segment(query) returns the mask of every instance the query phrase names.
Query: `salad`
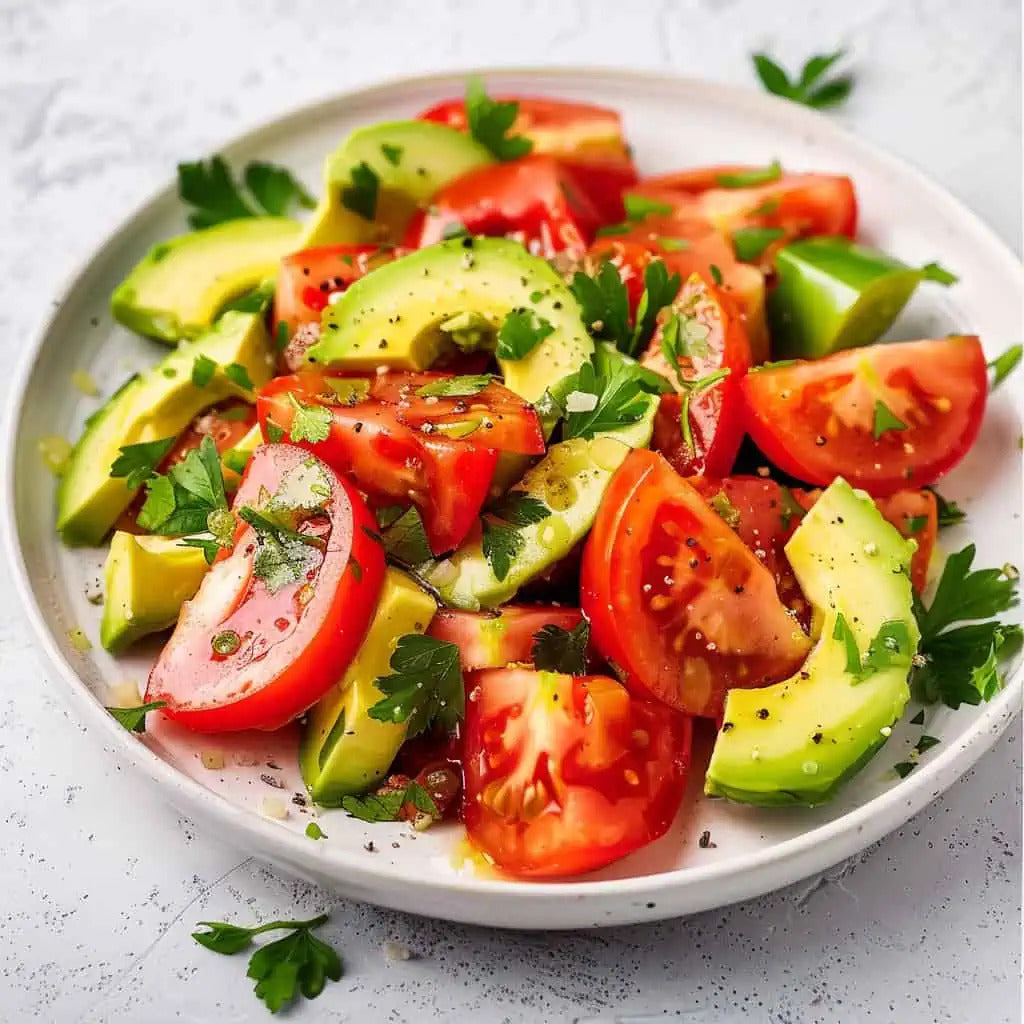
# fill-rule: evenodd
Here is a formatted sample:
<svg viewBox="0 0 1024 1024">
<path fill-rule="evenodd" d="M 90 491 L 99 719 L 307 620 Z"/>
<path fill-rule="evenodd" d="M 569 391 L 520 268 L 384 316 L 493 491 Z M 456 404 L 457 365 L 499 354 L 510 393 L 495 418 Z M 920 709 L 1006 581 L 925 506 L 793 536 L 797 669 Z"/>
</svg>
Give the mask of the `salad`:
<svg viewBox="0 0 1024 1024">
<path fill-rule="evenodd" d="M 520 878 L 566 877 L 600 868 L 663 835 L 680 812 L 689 773 L 701 772 L 706 795 L 765 807 L 824 803 L 883 746 L 913 695 L 920 705 L 981 703 L 1002 686 L 1001 663 L 1020 646 L 1021 628 L 997 618 L 1015 602 L 1016 569 L 972 569 L 974 547 L 937 559 L 936 533 L 963 516 L 931 487 L 972 448 L 990 392 L 1020 360 L 1019 344 L 988 365 L 977 336 L 881 342 L 916 288 L 953 286 L 957 277 L 938 264 L 914 265 L 857 241 L 857 193 L 850 178 L 766 164 L 706 167 L 644 177 L 613 110 L 543 98 L 492 98 L 473 80 L 463 98 L 440 103 L 415 118 L 358 128 L 328 157 L 318 202 L 286 168 L 254 161 L 237 174 L 219 157 L 178 167 L 191 230 L 154 247 L 115 290 L 110 307 L 120 324 L 168 346 L 161 361 L 124 383 L 89 419 L 75 446 L 47 453 L 58 472 L 57 529 L 66 545 L 107 545 L 100 642 L 116 655 L 152 636 L 161 641 L 141 706 L 110 709 L 136 732 L 153 713 L 203 734 L 298 728 L 300 769 L 311 801 L 369 822 L 407 820 L 418 830 L 451 818 L 496 870 Z M 706 765 L 690 754 L 695 728 L 715 737 Z M 904 775 L 933 741 L 925 733 Z"/>
</svg>

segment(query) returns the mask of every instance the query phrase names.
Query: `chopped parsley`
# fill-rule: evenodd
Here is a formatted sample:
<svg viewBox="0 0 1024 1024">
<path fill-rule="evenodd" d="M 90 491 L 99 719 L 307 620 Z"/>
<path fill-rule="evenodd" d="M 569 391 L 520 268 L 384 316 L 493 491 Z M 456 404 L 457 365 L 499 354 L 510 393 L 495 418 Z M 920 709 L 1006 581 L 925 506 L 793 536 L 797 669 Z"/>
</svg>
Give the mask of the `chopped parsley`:
<svg viewBox="0 0 1024 1024">
<path fill-rule="evenodd" d="M 120 453 L 111 465 L 109 475 L 113 478 L 124 478 L 126 486 L 132 490 L 137 489 L 154 475 L 156 468 L 177 442 L 176 436 L 162 439 L 123 446 L 119 449 Z"/>
<path fill-rule="evenodd" d="M 223 371 L 226 378 L 244 390 L 251 392 L 253 389 L 253 384 L 246 367 L 238 363 L 231 363 L 224 367 Z"/>
<path fill-rule="evenodd" d="M 738 261 L 749 263 L 754 263 L 760 260 L 764 252 L 771 244 L 784 236 L 786 232 L 781 228 L 746 227 L 735 230 L 732 234 L 732 240 Z"/>
<path fill-rule="evenodd" d="M 316 205 L 315 199 L 295 177 L 285 168 L 268 162 L 254 161 L 246 165 L 242 176 L 246 186 L 264 213 L 273 216 L 285 216 L 294 205 L 312 210 Z"/>
<path fill-rule="evenodd" d="M 587 361 L 577 371 L 562 380 L 557 386 L 558 396 L 553 396 L 564 415 L 563 437 L 567 439 L 575 437 L 592 438 L 599 433 L 616 430 L 643 417 L 651 406 L 645 384 L 633 364 L 623 362 L 613 368 L 608 376 L 599 375 L 593 363 Z M 563 398 L 574 393 L 581 395 L 593 395 L 597 400 L 589 410 L 566 411 Z"/>
<path fill-rule="evenodd" d="M 368 709 L 369 716 L 378 721 L 408 723 L 407 737 L 418 735 L 435 722 L 451 730 L 464 715 L 465 699 L 458 645 L 428 636 L 414 633 L 400 637 L 390 660 L 391 674 L 377 678 L 375 685 L 386 696 Z"/>
<path fill-rule="evenodd" d="M 306 825 L 305 834 L 308 838 L 315 840 L 325 839 L 329 838 L 322 830 L 319 824 L 315 822 L 311 822 Z"/>
<path fill-rule="evenodd" d="M 266 311 L 273 299 L 277 281 L 273 279 L 269 279 L 224 304 L 219 311 L 218 316 L 230 311 L 249 313 L 262 313 Z"/>
<path fill-rule="evenodd" d="M 506 579 L 513 560 L 521 550 L 523 541 L 520 530 L 543 521 L 551 515 L 551 509 L 537 498 L 520 491 L 510 491 L 485 512 L 482 523 L 482 550 L 496 578 L 501 582 Z"/>
<path fill-rule="evenodd" d="M 324 406 L 313 404 L 307 405 L 301 401 L 290 391 L 286 396 L 293 409 L 293 416 L 288 435 L 293 442 L 307 441 L 313 443 L 326 441 L 330 435 L 333 416 L 330 409 Z"/>
<path fill-rule="evenodd" d="M 929 488 L 935 496 L 937 507 L 937 524 L 939 529 L 957 525 L 967 520 L 967 515 L 955 501 L 947 500 L 935 488 Z"/>
<path fill-rule="evenodd" d="M 682 283 L 680 275 L 676 273 L 669 275 L 664 263 L 659 259 L 649 263 L 644 272 L 645 289 L 637 307 L 635 325 L 626 354 L 634 357 L 645 349 L 655 330 L 658 313 L 675 299 L 679 292 Z"/>
<path fill-rule="evenodd" d="M 741 518 L 740 512 L 730 500 L 725 491 L 720 489 L 708 502 L 709 507 L 733 530 L 737 529 L 740 524 Z"/>
<path fill-rule="evenodd" d="M 145 732 L 146 715 L 151 711 L 160 709 L 166 706 L 166 701 L 151 701 L 138 706 L 129 708 L 107 707 L 106 709 L 126 730 L 137 733 Z"/>
<path fill-rule="evenodd" d="M 594 337 L 611 341 L 621 350 L 626 351 L 632 346 L 632 335 L 629 320 L 629 305 L 628 294 L 617 269 L 610 261 L 605 261 L 593 277 L 579 271 L 574 274 L 571 289 L 580 306 L 583 320 Z"/>
<path fill-rule="evenodd" d="M 788 530 L 793 519 L 802 519 L 807 510 L 799 503 L 789 486 L 779 485 L 779 513 L 783 529 Z"/>
<path fill-rule="evenodd" d="M 364 160 L 351 168 L 350 183 L 341 189 L 341 203 L 346 209 L 365 220 L 373 221 L 376 215 L 379 190 L 379 176 Z"/>
<path fill-rule="evenodd" d="M 582 675 L 586 673 L 587 663 L 587 651 L 590 635 L 590 625 L 584 618 L 571 630 L 566 630 L 552 624 L 544 626 L 534 635 L 531 651 L 534 664 L 538 670 L 558 672 L 573 675 Z"/>
<path fill-rule="evenodd" d="M 949 286 L 958 282 L 959 280 L 958 276 L 949 271 L 936 262 L 931 262 L 920 268 L 921 280 L 938 283 L 944 286 Z"/>
<path fill-rule="evenodd" d="M 423 397 L 451 398 L 458 397 L 469 397 L 480 393 L 494 381 L 494 376 L 490 374 L 459 375 L 451 378 L 441 378 L 416 390 L 416 396 Z"/>
<path fill-rule="evenodd" d="M 988 367 L 993 373 L 991 388 L 996 388 L 1013 372 L 1020 363 L 1024 354 L 1024 346 L 1019 343 L 1012 346 L 995 359 L 988 363 Z"/>
<path fill-rule="evenodd" d="M 905 516 L 906 529 L 908 533 L 915 534 L 919 533 L 927 525 L 928 519 L 928 515 L 920 515 L 918 516 Z"/>
<path fill-rule="evenodd" d="M 554 332 L 554 326 L 546 319 L 527 309 L 514 309 L 507 314 L 497 335 L 496 355 L 499 359 L 516 361 L 522 359 L 531 352 L 546 338 Z"/>
<path fill-rule="evenodd" d="M 889 431 L 902 431 L 907 429 L 907 424 L 901 420 L 880 400 L 876 400 L 874 409 L 873 430 L 873 437 L 876 441 L 885 433 Z"/>
<path fill-rule="evenodd" d="M 419 512 L 413 507 L 401 513 L 398 517 L 386 526 L 383 538 L 386 553 L 388 558 L 408 567 L 414 567 L 429 561 L 433 556 Z"/>
<path fill-rule="evenodd" d="M 826 73 L 846 55 L 844 49 L 832 53 L 813 56 L 805 62 L 798 77 L 791 79 L 788 73 L 773 59 L 762 53 L 754 54 L 752 58 L 757 75 L 765 89 L 773 94 L 816 109 L 822 109 L 837 106 L 846 100 L 854 85 L 853 76 L 847 75 L 825 78 Z"/>
<path fill-rule="evenodd" d="M 369 793 L 363 796 L 343 796 L 341 807 L 351 816 L 366 823 L 393 822 L 400 820 L 401 812 L 410 803 L 417 811 L 437 819 L 442 816 L 429 792 L 417 781 L 411 780 L 404 788 L 390 789 Z"/>
<path fill-rule="evenodd" d="M 495 101 L 488 96 L 481 80 L 475 77 L 468 79 L 465 97 L 465 105 L 469 131 L 473 138 L 491 152 L 498 161 L 507 161 L 520 158 L 531 152 L 534 144 L 527 138 L 509 134 L 519 113 L 519 103 L 514 101 Z"/>
<path fill-rule="evenodd" d="M 216 362 L 205 355 L 200 354 L 195 357 L 191 371 L 191 383 L 198 388 L 205 388 L 211 382 L 216 371 L 217 366 Z"/>
<path fill-rule="evenodd" d="M 398 166 L 401 161 L 403 152 L 403 147 L 387 143 L 382 143 L 380 147 L 382 154 L 387 161 L 394 166 Z"/>
<path fill-rule="evenodd" d="M 716 176 L 716 184 L 723 188 L 744 188 L 768 184 L 779 180 L 782 174 L 782 165 L 776 160 L 766 167 L 752 168 L 742 171 L 721 173 Z"/>
<path fill-rule="evenodd" d="M 301 581 L 321 559 L 324 545 L 321 539 L 312 535 L 302 533 L 278 521 L 267 508 L 260 512 L 250 506 L 242 506 L 237 513 L 240 518 L 252 527 L 256 535 L 257 545 L 253 561 L 253 575 L 263 581 L 268 591 L 274 594 L 285 586 Z"/>
<path fill-rule="evenodd" d="M 862 667 L 857 639 L 843 614 L 839 613 L 836 618 L 832 638 L 841 642 L 845 648 L 846 660 L 845 672 L 856 677 L 860 675 Z"/>
</svg>

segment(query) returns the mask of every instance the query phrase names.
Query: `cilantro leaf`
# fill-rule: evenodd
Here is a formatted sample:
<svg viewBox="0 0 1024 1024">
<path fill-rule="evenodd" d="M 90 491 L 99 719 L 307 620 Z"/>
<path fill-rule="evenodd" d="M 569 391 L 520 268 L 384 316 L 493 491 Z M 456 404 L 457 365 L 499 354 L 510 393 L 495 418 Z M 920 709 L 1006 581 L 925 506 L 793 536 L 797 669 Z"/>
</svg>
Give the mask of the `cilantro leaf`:
<svg viewBox="0 0 1024 1024">
<path fill-rule="evenodd" d="M 957 283 L 959 280 L 958 276 L 949 271 L 936 262 L 931 262 L 920 268 L 922 280 L 938 283 L 947 286 Z"/>
<path fill-rule="evenodd" d="M 857 640 L 844 615 L 840 612 L 836 618 L 832 638 L 839 641 L 844 645 L 846 656 L 846 662 L 845 671 L 855 677 L 859 676 L 862 671 L 862 665 Z"/>
<path fill-rule="evenodd" d="M 199 447 L 188 452 L 184 459 L 170 468 L 167 474 L 153 477 L 146 482 L 147 496 L 137 518 L 138 524 L 145 530 L 165 536 L 178 536 L 203 533 L 208 530 L 211 515 L 227 508 L 220 457 L 212 438 L 205 436 Z"/>
<path fill-rule="evenodd" d="M 873 430 L 872 431 L 874 439 L 878 440 L 883 434 L 889 431 L 902 431 L 907 429 L 907 424 L 901 420 L 880 400 L 876 400 L 874 410 Z"/>
<path fill-rule="evenodd" d="M 424 787 L 415 780 L 411 780 L 404 788 L 379 790 L 362 796 L 344 796 L 341 805 L 351 816 L 367 823 L 392 822 L 401 820 L 401 811 L 409 803 L 417 810 L 438 819 L 441 815 L 433 799 Z"/>
<path fill-rule="evenodd" d="M 762 53 L 754 54 L 752 58 L 757 75 L 765 89 L 773 94 L 813 108 L 820 109 L 838 105 L 847 98 L 854 85 L 852 76 L 846 75 L 824 80 L 824 75 L 845 55 L 845 51 L 840 50 L 833 53 L 813 56 L 805 62 L 798 79 L 792 80 L 789 75 L 775 60 Z"/>
<path fill-rule="evenodd" d="M 599 377 L 592 362 L 586 362 L 577 371 L 559 382 L 558 390 L 562 396 L 576 392 L 595 395 L 597 400 L 593 408 L 586 411 L 570 411 L 565 417 L 563 436 L 567 439 L 575 437 L 590 438 L 601 432 L 611 431 L 641 419 L 650 407 L 650 399 L 640 384 L 639 377 L 628 364 L 619 364 L 609 376 Z"/>
<path fill-rule="evenodd" d="M 1010 347 L 995 359 L 988 363 L 988 368 L 993 371 L 993 376 L 991 388 L 995 389 L 1015 370 L 1024 356 L 1024 346 L 1019 343 Z"/>
<path fill-rule="evenodd" d="M 312 210 L 316 205 L 316 200 L 296 178 L 285 168 L 271 163 L 260 161 L 253 161 L 246 165 L 243 176 L 245 184 L 251 194 L 266 213 L 273 216 L 286 216 L 294 204 Z"/>
<path fill-rule="evenodd" d="M 523 492 L 512 490 L 490 507 L 483 518 L 482 529 L 482 550 L 496 578 L 501 582 L 507 577 L 512 561 L 522 548 L 521 528 L 541 522 L 551 515 L 551 510 L 540 500 Z"/>
<path fill-rule="evenodd" d="M 306 441 L 313 443 L 326 441 L 330 435 L 333 416 L 329 408 L 319 405 L 305 405 L 293 393 L 288 392 L 288 400 L 293 407 L 294 413 L 288 436 L 293 442 Z"/>
<path fill-rule="evenodd" d="M 449 378 L 442 378 L 432 383 L 422 386 L 416 390 L 416 395 L 420 397 L 436 397 L 440 398 L 459 397 L 468 397 L 478 394 L 494 381 L 494 376 L 490 374 L 475 374 L 473 375 L 462 375 Z"/>
<path fill-rule="evenodd" d="M 785 235 L 785 231 L 781 228 L 770 228 L 748 227 L 735 230 L 732 234 L 732 240 L 738 261 L 746 263 L 755 263 L 761 258 L 765 250 L 774 242 Z"/>
<path fill-rule="evenodd" d="M 364 220 L 373 221 L 376 215 L 379 190 L 379 176 L 364 160 L 352 168 L 350 184 L 341 189 L 341 202 L 344 207 Z"/>
<path fill-rule="evenodd" d="M 231 363 L 224 367 L 223 371 L 226 378 L 239 387 L 247 391 L 253 391 L 254 387 L 246 367 L 238 363 Z"/>
<path fill-rule="evenodd" d="M 141 487 L 143 483 L 154 475 L 155 469 L 176 443 L 177 437 L 167 438 L 120 447 L 118 456 L 110 466 L 110 476 L 114 478 L 124 478 L 127 487 L 132 490 Z"/>
<path fill-rule="evenodd" d="M 937 507 L 937 524 L 940 529 L 960 524 L 967 519 L 967 514 L 960 508 L 956 502 L 945 499 L 935 488 L 926 488 L 931 490 L 935 496 Z"/>
<path fill-rule="evenodd" d="M 717 175 L 715 180 L 718 186 L 724 188 L 746 188 L 771 183 L 778 180 L 782 174 L 782 166 L 778 160 L 774 160 L 769 166 L 760 168 L 753 168 L 743 171 L 723 173 Z"/>
<path fill-rule="evenodd" d="M 383 539 L 386 553 L 389 558 L 408 567 L 415 567 L 433 558 L 433 553 L 430 547 L 422 520 L 418 511 L 414 508 L 410 508 L 384 530 Z"/>
<path fill-rule="evenodd" d="M 571 289 L 580 306 L 582 318 L 588 329 L 596 337 L 611 341 L 622 350 L 629 348 L 632 342 L 632 334 L 629 324 L 629 303 L 627 291 L 616 267 L 607 260 L 593 277 L 579 271 L 574 274 Z"/>
<path fill-rule="evenodd" d="M 587 661 L 586 657 L 590 634 L 590 624 L 583 618 L 573 629 L 568 631 L 552 624 L 546 625 L 534 634 L 531 652 L 535 667 L 542 671 L 550 671 L 574 675 L 582 675 L 586 673 Z"/>
<path fill-rule="evenodd" d="M 514 160 L 527 155 L 533 148 L 533 142 L 525 137 L 508 135 L 518 115 L 520 105 L 514 101 L 495 101 L 488 96 L 481 80 L 475 76 L 467 81 L 465 104 L 468 125 L 471 136 L 491 152 L 494 157 L 500 161 Z"/>
<path fill-rule="evenodd" d="M 635 356 L 645 349 L 654 332 L 658 313 L 672 302 L 678 294 L 682 284 L 680 275 L 674 272 L 670 277 L 663 261 L 659 259 L 650 262 L 644 272 L 644 280 L 645 288 L 637 308 L 634 328 L 627 354 Z"/>
<path fill-rule="evenodd" d="M 191 382 L 198 388 L 205 388 L 212 380 L 218 365 L 206 355 L 200 354 L 194 358 L 191 374 Z"/>
<path fill-rule="evenodd" d="M 377 678 L 376 686 L 386 696 L 368 709 L 369 716 L 379 721 L 399 723 L 408 722 L 407 737 L 418 735 L 435 721 L 450 729 L 464 716 L 465 698 L 458 645 L 413 632 L 400 637 L 390 660 L 391 674 Z"/>
<path fill-rule="evenodd" d="M 126 730 L 137 733 L 145 732 L 146 716 L 148 712 L 166 707 L 166 701 L 153 701 L 131 708 L 106 707 L 106 709 Z"/>
<path fill-rule="evenodd" d="M 510 360 L 521 360 L 546 338 L 554 332 L 554 326 L 546 319 L 527 309 L 514 309 L 507 314 L 498 333 L 496 349 L 496 355 L 499 359 Z"/>
</svg>

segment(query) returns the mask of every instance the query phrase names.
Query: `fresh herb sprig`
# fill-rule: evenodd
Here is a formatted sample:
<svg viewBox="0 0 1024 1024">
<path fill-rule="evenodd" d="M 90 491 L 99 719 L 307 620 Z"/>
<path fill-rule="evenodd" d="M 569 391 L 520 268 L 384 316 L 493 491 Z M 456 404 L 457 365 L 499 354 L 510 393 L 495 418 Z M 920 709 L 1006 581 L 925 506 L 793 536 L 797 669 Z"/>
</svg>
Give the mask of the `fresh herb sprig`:
<svg viewBox="0 0 1024 1024">
<path fill-rule="evenodd" d="M 489 97 L 481 80 L 473 76 L 467 83 L 465 98 L 466 113 L 469 130 L 473 138 L 491 152 L 498 161 L 507 161 L 521 158 L 533 150 L 533 142 L 527 138 L 510 134 L 519 111 L 519 103 L 514 101 L 496 101 Z"/>
<path fill-rule="evenodd" d="M 571 630 L 566 630 L 553 624 L 546 625 L 534 634 L 531 651 L 534 664 L 538 670 L 577 675 L 585 674 L 587 666 L 587 652 L 590 636 L 590 625 L 584 618 Z"/>
<path fill-rule="evenodd" d="M 146 715 L 151 711 L 158 710 L 167 706 L 165 701 L 152 701 L 137 706 L 128 708 L 118 707 L 106 707 L 107 711 L 128 731 L 136 733 L 141 733 L 145 732 Z"/>
<path fill-rule="evenodd" d="M 564 418 L 563 437 L 567 439 L 578 437 L 589 439 L 600 433 L 616 430 L 640 420 L 651 406 L 650 387 L 637 364 L 618 362 L 607 375 L 599 374 L 592 362 L 586 362 L 574 373 L 564 378 L 548 394 Z M 584 406 L 579 401 L 590 395 L 593 399 Z"/>
<path fill-rule="evenodd" d="M 522 549 L 523 539 L 520 530 L 543 521 L 551 515 L 551 509 L 537 498 L 519 491 L 512 490 L 492 505 L 484 514 L 482 525 L 482 551 L 498 581 L 506 580 L 512 561 Z"/>
<path fill-rule="evenodd" d="M 507 314 L 497 335 L 496 354 L 498 359 L 515 361 L 523 359 L 539 345 L 543 340 L 554 332 L 554 325 L 547 319 L 528 309 L 514 309 Z"/>
<path fill-rule="evenodd" d="M 122 446 L 117 457 L 111 465 L 109 475 L 113 478 L 124 478 L 126 486 L 133 490 L 139 488 L 148 480 L 154 476 L 156 468 L 175 444 L 178 438 L 172 437 Z"/>
<path fill-rule="evenodd" d="M 367 823 L 394 822 L 400 820 L 402 809 L 411 804 L 416 811 L 436 819 L 442 817 L 434 800 L 423 786 L 415 780 L 411 780 L 404 788 L 390 789 L 369 793 L 363 796 L 347 796 L 342 799 L 342 806 L 351 816 Z"/>
<path fill-rule="evenodd" d="M 328 921 L 327 913 L 306 921 L 274 921 L 248 928 L 224 922 L 201 921 L 198 925 L 208 930 L 192 932 L 192 938 L 205 948 L 224 955 L 234 955 L 250 947 L 255 936 L 271 931 L 288 930 L 289 934 L 257 949 L 249 959 L 247 976 L 256 981 L 255 994 L 274 1015 L 301 994 L 305 999 L 315 999 L 323 990 L 327 980 L 339 981 L 343 972 L 342 960 L 332 947 L 312 934 L 313 930 Z"/>
<path fill-rule="evenodd" d="M 765 89 L 770 93 L 813 108 L 822 109 L 837 106 L 847 99 L 854 85 L 854 77 L 849 74 L 826 78 L 826 74 L 846 55 L 843 49 L 832 53 L 813 56 L 805 62 L 798 77 L 792 78 L 774 59 L 763 53 L 754 54 L 752 58 L 757 75 Z"/>
</svg>

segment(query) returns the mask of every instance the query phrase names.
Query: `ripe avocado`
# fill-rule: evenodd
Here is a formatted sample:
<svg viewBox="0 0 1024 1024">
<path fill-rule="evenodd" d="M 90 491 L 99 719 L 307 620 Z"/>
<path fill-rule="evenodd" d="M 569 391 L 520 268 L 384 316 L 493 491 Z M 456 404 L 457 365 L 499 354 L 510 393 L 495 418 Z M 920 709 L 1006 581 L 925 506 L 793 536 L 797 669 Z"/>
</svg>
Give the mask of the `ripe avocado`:
<svg viewBox="0 0 1024 1024">
<path fill-rule="evenodd" d="M 308 358 L 319 363 L 364 371 L 386 366 L 398 369 L 424 369 L 432 363 L 443 346 L 450 343 L 441 325 L 468 312 L 494 336 L 511 310 L 531 309 L 550 323 L 554 330 L 521 360 L 499 360 L 506 386 L 530 402 L 538 400 L 551 383 L 577 370 L 593 353 L 593 344 L 582 321 L 579 306 L 565 283 L 547 262 L 528 253 L 519 243 L 504 238 L 457 238 L 431 246 L 380 267 L 351 286 L 339 302 L 324 309 L 320 341 L 308 350 Z"/>
<path fill-rule="evenodd" d="M 363 127 L 352 132 L 325 163 L 325 193 L 298 248 L 343 243 L 347 244 L 400 242 L 412 214 L 448 182 L 476 168 L 494 162 L 488 150 L 466 134 L 440 124 L 422 121 L 395 121 Z M 362 210 L 370 216 L 363 216 L 349 207 Z"/>
<path fill-rule="evenodd" d="M 516 488 L 544 502 L 552 514 L 542 522 L 519 529 L 521 545 L 504 580 L 498 580 L 484 554 L 479 531 L 449 558 L 421 566 L 416 573 L 437 590 L 446 605 L 473 611 L 495 607 L 509 600 L 522 585 L 565 556 L 590 531 L 609 480 L 631 449 L 649 444 L 658 398 L 648 396 L 648 411 L 639 421 L 588 440 L 575 438 L 553 445 L 544 458 L 527 472 Z"/>
<path fill-rule="evenodd" d="M 113 535 L 104 571 L 105 599 L 100 631 L 101 644 L 110 653 L 119 653 L 142 637 L 171 627 L 176 623 L 182 604 L 194 596 L 208 568 L 204 553 L 196 548 L 184 546 L 176 539 L 156 536 L 138 536 L 117 530 Z"/>
<path fill-rule="evenodd" d="M 859 770 L 882 745 L 909 698 L 907 678 L 920 636 L 913 612 L 909 565 L 916 546 L 886 521 L 870 498 L 837 478 L 808 513 L 786 546 L 786 553 L 814 613 L 817 641 L 801 671 L 789 679 L 761 689 L 734 689 L 727 693 L 722 726 L 714 747 L 705 782 L 706 794 L 758 805 L 817 805 L 829 799 L 844 780 Z"/>
<path fill-rule="evenodd" d="M 237 219 L 183 235 L 156 245 L 116 288 L 111 298 L 111 312 L 117 321 L 134 331 L 170 343 L 197 336 L 208 328 L 226 303 L 276 274 L 281 257 L 297 247 L 301 225 L 287 218 L 266 217 Z"/>
<path fill-rule="evenodd" d="M 57 492 L 57 527 L 66 545 L 98 545 L 135 494 L 122 479 L 109 477 L 109 471 L 122 446 L 169 437 L 177 437 L 200 410 L 231 397 L 251 398 L 252 394 L 225 375 L 223 368 L 235 363 L 245 368 L 254 387 L 260 387 L 271 378 L 274 360 L 263 319 L 258 314 L 226 313 L 207 333 L 192 342 L 184 342 L 154 367 L 125 384 L 88 422 L 71 454 Z M 201 354 L 218 365 L 206 387 L 195 386 L 191 376 L 195 358 Z"/>
<path fill-rule="evenodd" d="M 390 659 L 402 635 L 425 632 L 436 610 L 436 601 L 407 576 L 393 568 L 388 568 L 376 611 L 361 648 L 338 684 L 309 711 L 303 731 L 299 754 L 301 774 L 314 801 L 325 806 L 339 806 L 344 796 L 366 792 L 384 777 L 406 736 L 407 725 L 370 719 L 367 710 L 385 696 L 375 685 L 376 679 L 390 673 Z"/>
</svg>

